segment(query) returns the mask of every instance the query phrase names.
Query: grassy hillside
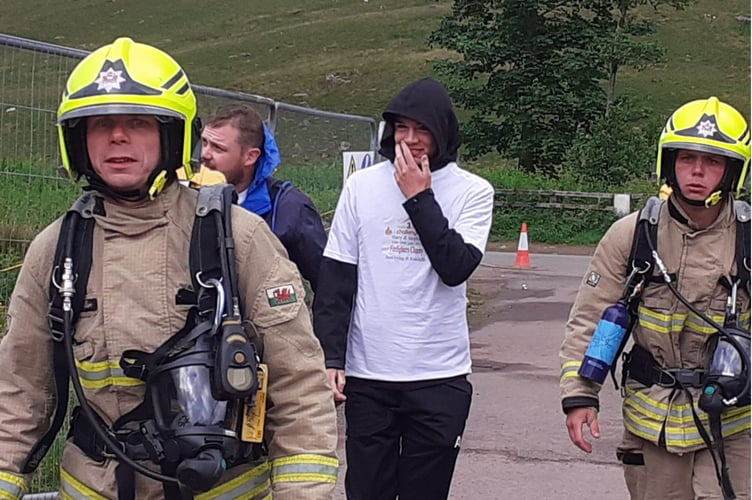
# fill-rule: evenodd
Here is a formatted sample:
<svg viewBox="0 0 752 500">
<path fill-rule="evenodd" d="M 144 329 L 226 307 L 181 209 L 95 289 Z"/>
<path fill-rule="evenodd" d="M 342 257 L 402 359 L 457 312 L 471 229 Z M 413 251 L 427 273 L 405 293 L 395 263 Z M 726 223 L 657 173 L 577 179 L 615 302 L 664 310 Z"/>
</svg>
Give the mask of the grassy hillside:
<svg viewBox="0 0 752 500">
<path fill-rule="evenodd" d="M 150 0 L 36 0 L 33 10 L 25 0 L 3 0 L 0 4 L 0 32 L 2 32 L 89 50 L 124 34 L 157 45 L 175 56 L 195 83 L 261 94 L 284 102 L 377 117 L 386 102 L 404 83 L 431 72 L 428 60 L 450 55 L 426 45 L 425 39 L 451 9 L 451 2 L 443 0 L 228 0 L 219 1 L 175 0 L 166 3 Z M 715 94 L 747 111 L 750 105 L 750 68 L 749 27 L 736 22 L 735 15 L 750 15 L 750 3 L 745 0 L 701 0 L 685 11 L 644 9 L 640 14 L 660 20 L 660 30 L 656 37 L 668 50 L 668 63 L 643 71 L 626 70 L 619 80 L 619 91 L 638 97 L 664 115 L 685 100 Z"/>
</svg>

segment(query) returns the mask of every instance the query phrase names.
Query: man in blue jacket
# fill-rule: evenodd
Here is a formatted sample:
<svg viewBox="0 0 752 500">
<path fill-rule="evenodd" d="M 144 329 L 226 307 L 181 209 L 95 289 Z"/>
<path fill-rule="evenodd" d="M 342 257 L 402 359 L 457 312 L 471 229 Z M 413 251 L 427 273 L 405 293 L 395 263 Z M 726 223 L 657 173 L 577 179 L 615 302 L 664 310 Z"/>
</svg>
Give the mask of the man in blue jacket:
<svg viewBox="0 0 752 500">
<path fill-rule="evenodd" d="M 318 212 L 312 200 L 288 181 L 282 181 L 271 176 L 282 161 L 275 139 L 255 110 L 245 105 L 230 104 L 219 107 L 208 119 L 202 133 L 202 148 L 201 159 L 204 166 L 222 173 L 228 182 L 234 185 L 238 194 L 238 204 L 264 218 L 286 249 L 291 260 L 296 263 L 301 274 L 310 284 L 315 294 L 317 288 L 319 267 L 327 237 Z"/>
</svg>

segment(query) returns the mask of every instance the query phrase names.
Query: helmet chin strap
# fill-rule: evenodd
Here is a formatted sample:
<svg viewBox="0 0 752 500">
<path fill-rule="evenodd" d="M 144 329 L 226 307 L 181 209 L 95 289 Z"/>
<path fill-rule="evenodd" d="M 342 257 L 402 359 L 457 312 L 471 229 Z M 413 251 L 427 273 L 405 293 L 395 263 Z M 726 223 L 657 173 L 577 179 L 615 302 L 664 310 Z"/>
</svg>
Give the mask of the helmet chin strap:
<svg viewBox="0 0 752 500">
<path fill-rule="evenodd" d="M 684 202 L 692 206 L 710 208 L 720 203 L 723 199 L 723 191 L 719 186 L 704 200 L 692 200 L 686 197 L 682 192 L 680 188 L 676 184 L 673 188 L 674 193 Z"/>
<path fill-rule="evenodd" d="M 135 202 L 148 199 L 153 200 L 164 188 L 168 183 L 169 177 L 166 169 L 157 167 L 150 175 L 145 188 L 130 190 L 116 190 L 111 187 L 91 168 L 86 176 L 90 188 L 116 200 L 131 202 Z"/>
</svg>

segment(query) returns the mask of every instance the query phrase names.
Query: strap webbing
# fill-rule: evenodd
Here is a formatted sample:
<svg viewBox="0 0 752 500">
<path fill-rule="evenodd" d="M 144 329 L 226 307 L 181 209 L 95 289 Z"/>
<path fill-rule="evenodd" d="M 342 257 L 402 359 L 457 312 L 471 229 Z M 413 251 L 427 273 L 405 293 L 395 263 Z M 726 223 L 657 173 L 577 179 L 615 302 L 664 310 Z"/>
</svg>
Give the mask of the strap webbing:
<svg viewBox="0 0 752 500">
<path fill-rule="evenodd" d="M 94 213 L 103 213 L 102 207 L 93 193 L 87 192 L 82 195 L 65 215 L 62 222 L 54 259 L 53 274 L 48 291 L 49 299 L 48 322 L 54 342 L 53 349 L 53 363 L 56 404 L 52 421 L 48 430 L 32 448 L 22 465 L 21 472 L 30 474 L 37 468 L 52 445 L 65 419 L 69 398 L 69 376 L 78 376 L 69 373 L 63 337 L 66 333 L 64 322 L 63 298 L 58 287 L 62 282 L 63 264 L 68 257 L 72 260 L 75 279 L 74 285 L 75 291 L 71 299 L 71 324 L 75 325 L 84 306 L 91 265 L 93 236 L 95 221 L 93 217 Z M 73 329 L 70 334 L 75 334 Z"/>
<path fill-rule="evenodd" d="M 750 248 L 751 244 L 750 225 L 750 205 L 744 201 L 736 200 L 734 206 L 737 221 L 736 242 L 736 260 L 738 277 L 741 281 L 742 288 L 749 292 L 750 288 Z"/>
<path fill-rule="evenodd" d="M 230 304 L 233 296 L 237 295 L 237 281 L 234 271 L 234 242 L 231 235 L 231 229 L 227 229 L 225 225 L 231 225 L 230 216 L 232 201 L 235 195 L 234 186 L 227 184 L 202 186 L 199 192 L 195 218 L 191 237 L 189 263 L 193 287 L 198 297 L 199 315 L 204 316 L 216 308 L 216 294 L 202 285 L 211 279 L 222 280 L 224 276 L 230 276 L 229 283 L 223 283 L 227 292 L 226 305 Z"/>
</svg>

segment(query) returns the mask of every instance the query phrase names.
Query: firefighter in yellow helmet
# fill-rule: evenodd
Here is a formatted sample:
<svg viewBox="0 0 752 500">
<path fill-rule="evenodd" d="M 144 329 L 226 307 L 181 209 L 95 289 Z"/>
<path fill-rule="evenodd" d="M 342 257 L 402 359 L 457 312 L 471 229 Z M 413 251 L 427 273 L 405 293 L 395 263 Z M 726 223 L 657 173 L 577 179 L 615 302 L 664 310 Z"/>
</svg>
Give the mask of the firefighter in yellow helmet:
<svg viewBox="0 0 752 500">
<path fill-rule="evenodd" d="M 69 379 L 78 399 L 60 468 L 61 497 L 94 499 L 231 498 L 328 499 L 336 479 L 336 415 L 327 382 L 322 352 L 312 331 L 300 275 L 262 219 L 228 203 L 224 228 L 237 244 L 231 248 L 226 238 L 210 239 L 204 250 L 210 258 L 225 256 L 221 275 L 230 281 L 213 279 L 202 262 L 194 274 L 194 246 L 208 241 L 193 238 L 203 208 L 202 194 L 177 183 L 177 169 L 190 169 L 190 154 L 199 132 L 195 126 L 196 100 L 186 75 L 172 58 L 160 50 L 122 37 L 83 58 L 68 78 L 57 115 L 62 161 L 73 179 L 84 178 L 88 187 L 70 211 L 42 231 L 30 246 L 8 307 L 8 326 L 0 351 L 0 498 L 20 498 L 28 489 L 30 477 L 52 442 L 65 416 Z"/>
<path fill-rule="evenodd" d="M 590 454 L 593 446 L 583 430 L 588 426 L 591 437 L 600 438 L 598 393 L 630 336 L 634 344 L 624 358 L 622 378 L 624 434 L 617 451 L 631 499 L 750 498 L 749 330 L 750 326 L 750 206 L 737 199 L 748 172 L 750 157 L 750 130 L 746 119 L 733 107 L 712 97 L 683 104 L 670 116 L 660 137 L 656 167 L 658 182 L 665 182 L 672 190 L 666 201 L 652 198 L 643 210 L 615 222 L 600 242 L 583 279 L 567 324 L 561 350 L 561 399 L 570 439 L 577 447 Z"/>
</svg>

